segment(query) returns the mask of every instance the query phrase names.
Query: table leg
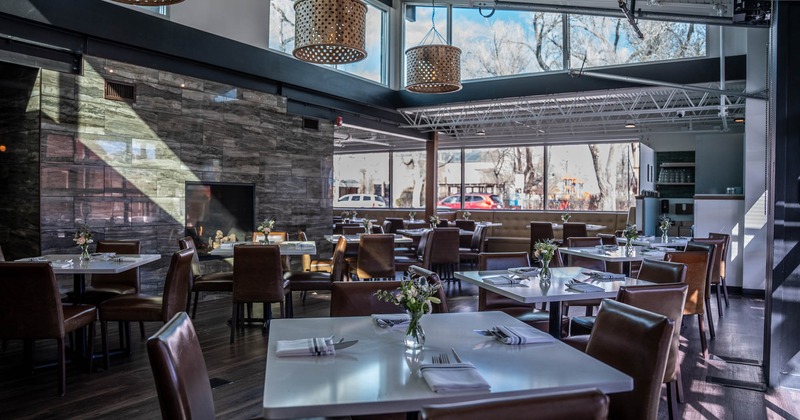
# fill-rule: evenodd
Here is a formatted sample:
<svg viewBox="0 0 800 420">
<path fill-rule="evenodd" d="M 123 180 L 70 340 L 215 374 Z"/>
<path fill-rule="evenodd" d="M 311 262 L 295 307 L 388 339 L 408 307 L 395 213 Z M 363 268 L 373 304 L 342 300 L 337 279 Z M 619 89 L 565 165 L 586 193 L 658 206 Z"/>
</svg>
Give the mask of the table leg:
<svg viewBox="0 0 800 420">
<path fill-rule="evenodd" d="M 82 303 L 82 301 L 85 289 L 85 274 L 73 274 L 73 299 L 75 304 Z M 75 336 L 75 353 L 78 354 L 83 355 L 86 347 L 86 340 L 85 327 L 76 329 L 74 332 Z M 92 355 L 88 356 L 92 358 Z"/>
<path fill-rule="evenodd" d="M 631 261 L 624 261 L 623 263 L 622 270 L 623 268 L 623 273 L 626 277 L 630 277 L 631 271 Z"/>
<path fill-rule="evenodd" d="M 562 302 L 558 301 L 550 302 L 549 309 L 549 331 L 551 335 L 557 339 L 561 339 L 561 329 L 562 318 L 561 314 Z"/>
</svg>

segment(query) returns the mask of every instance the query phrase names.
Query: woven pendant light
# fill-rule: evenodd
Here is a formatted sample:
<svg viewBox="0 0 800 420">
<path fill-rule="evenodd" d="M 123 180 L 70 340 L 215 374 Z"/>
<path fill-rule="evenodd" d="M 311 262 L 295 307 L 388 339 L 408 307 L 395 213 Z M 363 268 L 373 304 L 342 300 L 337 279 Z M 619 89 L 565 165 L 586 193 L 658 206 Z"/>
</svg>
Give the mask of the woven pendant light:
<svg viewBox="0 0 800 420">
<path fill-rule="evenodd" d="M 119 3 L 143 6 L 167 6 L 172 5 L 183 2 L 185 0 L 112 0 Z"/>
<path fill-rule="evenodd" d="M 294 2 L 295 16 L 295 47 L 292 54 L 297 58 L 304 61 L 319 64 L 345 64 L 360 61 L 367 57 L 365 46 L 366 18 L 367 8 L 364 2 L 357 0 L 298 0 Z"/>
<path fill-rule="evenodd" d="M 407 65 L 406 74 L 407 83 L 404 89 L 416 93 L 450 93 L 458 91 L 462 88 L 461 81 L 460 65 L 461 49 L 448 44 L 435 27 L 435 3 L 432 14 L 432 26 L 418 46 L 410 48 L 405 52 Z"/>
</svg>

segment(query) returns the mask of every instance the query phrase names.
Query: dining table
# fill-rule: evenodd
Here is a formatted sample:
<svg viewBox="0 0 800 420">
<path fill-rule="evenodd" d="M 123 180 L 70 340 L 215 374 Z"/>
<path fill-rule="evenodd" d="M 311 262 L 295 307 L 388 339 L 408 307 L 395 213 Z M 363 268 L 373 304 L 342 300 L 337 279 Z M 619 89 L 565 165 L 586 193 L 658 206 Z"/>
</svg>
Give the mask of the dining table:
<svg viewBox="0 0 800 420">
<path fill-rule="evenodd" d="M 430 404 L 470 401 L 483 398 L 538 394 L 596 388 L 607 394 L 633 390 L 633 381 L 631 377 L 537 330 L 502 312 L 463 312 L 424 315 L 420 321 L 427 337 L 421 350 L 407 350 L 404 345 L 405 327 L 381 328 L 371 316 L 349 317 L 274 319 L 269 332 L 263 399 L 263 417 L 271 419 L 413 413 Z M 433 392 L 420 373 L 420 366 L 445 353 L 455 360 L 457 354 L 463 362 L 471 363 L 489 385 L 490 389 L 453 392 Z M 280 357 L 275 352 L 279 341 L 331 336 L 335 339 L 358 340 L 353 346 L 335 351 L 335 355 Z M 504 344 L 485 332 L 496 326 L 515 327 L 547 339 L 544 343 L 517 345 Z"/>
<path fill-rule="evenodd" d="M 281 241 L 270 244 L 279 246 L 281 256 L 295 256 L 308 254 L 313 255 L 317 253 L 315 241 Z M 219 247 L 208 252 L 208 255 L 220 257 L 232 257 L 234 252 L 234 247 L 237 245 L 252 245 L 252 242 L 238 242 L 234 243 L 226 243 Z"/>
<path fill-rule="evenodd" d="M 639 237 L 630 241 L 631 244 L 641 246 L 659 248 L 657 247 L 674 248 L 684 248 L 691 238 L 687 237 L 668 237 L 665 242 L 660 236 L 647 236 L 645 237 Z M 622 244 L 628 244 L 628 239 L 624 237 L 618 237 L 617 241 Z"/>
<path fill-rule="evenodd" d="M 601 231 L 607 228 L 607 226 L 605 225 L 590 224 L 586 224 L 586 230 L 590 232 L 594 232 Z M 563 230 L 563 224 L 560 224 L 555 222 L 551 223 L 552 226 L 554 231 L 558 231 Z M 527 227 L 526 228 L 530 229 L 531 225 L 529 224 L 525 226 Z"/>
<path fill-rule="evenodd" d="M 626 246 L 610 245 L 599 245 L 592 247 L 563 247 L 557 248 L 561 254 L 579 256 L 614 263 L 622 263 L 624 274 L 630 275 L 631 271 L 631 262 L 640 262 L 646 259 L 658 260 L 660 261 L 664 259 L 665 253 L 663 249 L 653 248 L 645 246 L 631 246 L 629 251 Z"/>
<path fill-rule="evenodd" d="M 549 333 L 556 338 L 561 338 L 561 303 L 576 300 L 614 298 L 621 286 L 652 285 L 648 281 L 627 277 L 619 279 L 597 279 L 591 276 L 594 271 L 579 267 L 557 267 L 550 269 L 552 274 L 550 281 L 541 281 L 537 271 L 531 276 L 519 276 L 508 270 L 468 271 L 454 272 L 456 278 L 475 285 L 481 288 L 501 295 L 525 304 L 549 303 Z M 578 291 L 569 287 L 574 280 L 596 286 L 598 290 L 590 291 Z M 505 276 L 512 280 L 507 284 L 494 284 L 490 281 L 498 276 Z"/>
<path fill-rule="evenodd" d="M 337 243 L 340 237 L 344 236 L 347 242 L 359 243 L 361 234 L 348 235 L 334 234 L 332 235 L 324 235 L 324 239 L 329 242 L 334 244 Z M 395 234 L 395 244 L 410 244 L 414 241 L 410 238 L 399 234 Z"/>
</svg>

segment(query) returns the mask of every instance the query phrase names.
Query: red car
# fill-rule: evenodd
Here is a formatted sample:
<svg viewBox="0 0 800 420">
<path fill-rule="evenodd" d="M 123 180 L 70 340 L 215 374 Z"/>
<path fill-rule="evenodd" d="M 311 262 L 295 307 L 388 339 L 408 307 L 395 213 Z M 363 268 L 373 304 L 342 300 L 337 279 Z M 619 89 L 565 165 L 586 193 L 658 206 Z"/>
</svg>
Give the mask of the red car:
<svg viewBox="0 0 800 420">
<path fill-rule="evenodd" d="M 485 210 L 496 209 L 503 209 L 501 198 L 497 195 L 485 193 L 471 193 L 464 196 L 464 209 L 481 209 Z M 461 197 L 458 195 L 451 195 L 439 201 L 437 206 L 453 209 L 461 209 Z"/>
</svg>

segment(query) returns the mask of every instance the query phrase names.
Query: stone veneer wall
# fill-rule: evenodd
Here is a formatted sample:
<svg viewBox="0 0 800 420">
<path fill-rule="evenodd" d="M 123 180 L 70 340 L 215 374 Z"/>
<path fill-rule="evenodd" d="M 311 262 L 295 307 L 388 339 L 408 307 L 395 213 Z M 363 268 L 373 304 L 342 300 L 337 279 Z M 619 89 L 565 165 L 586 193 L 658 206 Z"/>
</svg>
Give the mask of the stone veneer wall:
<svg viewBox="0 0 800 420">
<path fill-rule="evenodd" d="M 144 291 L 161 288 L 169 261 L 168 256 L 178 248 L 176 240 L 184 235 L 184 181 L 244 182 L 256 184 L 256 219 L 272 217 L 277 220 L 276 229 L 292 232 L 302 229 L 313 239 L 321 240 L 323 234 L 330 232 L 333 134 L 331 123 L 321 122 L 319 131 L 303 130 L 301 117 L 286 115 L 286 98 L 256 91 L 94 57 L 85 57 L 83 76 L 68 75 L 46 70 L 41 71 L 41 252 L 45 254 L 76 250 L 70 236 L 85 222 L 91 227 L 96 240 L 136 238 L 142 241 L 143 252 L 164 254 L 160 263 L 145 266 L 141 272 Z M 104 99 L 105 79 L 136 85 L 136 102 L 130 103 Z"/>
<path fill-rule="evenodd" d="M 0 62 L 0 145 L 5 146 L 5 151 L 0 151 L 0 212 L 0 244 L 6 259 L 11 260 L 40 253 L 39 235 L 40 216 L 38 191 L 39 179 L 39 122 L 40 82 L 38 69 Z"/>
</svg>

